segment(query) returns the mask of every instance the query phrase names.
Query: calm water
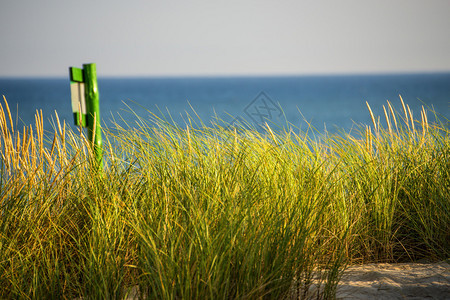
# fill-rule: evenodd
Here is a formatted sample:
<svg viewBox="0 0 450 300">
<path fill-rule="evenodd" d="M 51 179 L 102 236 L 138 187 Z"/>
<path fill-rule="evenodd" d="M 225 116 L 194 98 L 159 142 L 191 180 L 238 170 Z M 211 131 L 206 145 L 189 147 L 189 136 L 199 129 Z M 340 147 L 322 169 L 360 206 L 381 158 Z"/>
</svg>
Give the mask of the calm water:
<svg viewBox="0 0 450 300">
<path fill-rule="evenodd" d="M 254 125 L 268 122 L 283 126 L 287 121 L 306 130 L 305 119 L 322 132 L 325 128 L 334 133 L 338 127 L 347 131 L 358 124 L 371 122 L 365 103 L 369 102 L 375 114 L 383 115 L 382 105 L 388 100 L 400 111 L 401 107 L 398 95 L 400 94 L 413 111 L 416 117 L 420 118 L 421 105 L 427 105 L 446 118 L 450 118 L 450 73 L 439 74 L 339 76 L 256 77 L 174 78 L 99 78 L 99 85 L 102 123 L 108 127 L 112 127 L 112 115 L 117 118 L 119 113 L 130 125 L 135 121 L 135 117 L 129 112 L 130 108 L 143 118 L 147 118 L 149 114 L 146 109 L 160 115 L 159 110 L 170 113 L 176 122 L 182 123 L 187 113 L 194 115 L 192 107 L 204 123 L 209 123 L 214 115 L 229 123 L 245 120 Z M 34 114 L 37 109 L 42 109 L 45 119 L 50 120 L 56 110 L 60 118 L 72 125 L 73 121 L 70 100 L 70 87 L 68 79 L 0 79 L 0 93 L 5 96 L 19 125 L 34 123 Z"/>
</svg>

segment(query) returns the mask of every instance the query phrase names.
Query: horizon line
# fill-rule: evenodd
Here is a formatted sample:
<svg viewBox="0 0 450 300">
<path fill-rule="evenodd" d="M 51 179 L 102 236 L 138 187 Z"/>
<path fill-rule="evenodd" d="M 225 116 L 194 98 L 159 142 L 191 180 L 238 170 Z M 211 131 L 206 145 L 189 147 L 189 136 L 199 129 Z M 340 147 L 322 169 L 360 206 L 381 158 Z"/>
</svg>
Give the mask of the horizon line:
<svg viewBox="0 0 450 300">
<path fill-rule="evenodd" d="M 448 70 L 398 71 L 388 71 L 346 72 L 327 72 L 283 73 L 259 73 L 238 74 L 240 73 L 232 74 L 195 74 L 191 73 L 183 74 L 130 74 L 119 75 L 117 74 L 107 75 L 102 75 L 101 72 L 97 72 L 97 77 L 105 79 L 127 79 L 150 78 L 170 79 L 183 78 L 266 78 L 273 77 L 271 78 L 280 77 L 317 77 L 340 76 L 385 76 L 408 75 L 417 75 L 450 74 L 450 69 Z M 0 79 L 61 79 L 68 78 L 68 73 L 67 76 L 59 75 L 0 75 Z"/>
</svg>

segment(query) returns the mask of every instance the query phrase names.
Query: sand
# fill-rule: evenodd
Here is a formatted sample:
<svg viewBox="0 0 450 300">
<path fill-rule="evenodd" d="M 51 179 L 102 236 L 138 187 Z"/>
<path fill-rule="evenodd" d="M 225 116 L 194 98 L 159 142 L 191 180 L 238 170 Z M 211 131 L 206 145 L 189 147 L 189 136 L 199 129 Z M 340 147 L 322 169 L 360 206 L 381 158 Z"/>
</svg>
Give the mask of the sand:
<svg viewBox="0 0 450 300">
<path fill-rule="evenodd" d="M 439 263 L 404 263 L 390 264 L 386 263 L 378 264 L 370 264 L 358 266 L 352 266 L 347 269 L 338 285 L 337 291 L 336 295 L 338 299 L 450 299 L 450 266 L 448 262 L 441 262 Z"/>
<path fill-rule="evenodd" d="M 443 299 L 450 300 L 450 265 L 447 261 L 437 263 L 402 263 L 390 264 L 386 263 L 376 264 L 369 264 L 358 266 L 352 266 L 347 269 L 338 285 L 336 295 L 337 299 L 347 299 L 351 300 L 358 299 L 381 299 Z M 137 287 L 132 287 L 125 299 L 138 299 L 139 291 Z M 308 293 L 309 299 L 314 299 L 314 288 Z"/>
</svg>

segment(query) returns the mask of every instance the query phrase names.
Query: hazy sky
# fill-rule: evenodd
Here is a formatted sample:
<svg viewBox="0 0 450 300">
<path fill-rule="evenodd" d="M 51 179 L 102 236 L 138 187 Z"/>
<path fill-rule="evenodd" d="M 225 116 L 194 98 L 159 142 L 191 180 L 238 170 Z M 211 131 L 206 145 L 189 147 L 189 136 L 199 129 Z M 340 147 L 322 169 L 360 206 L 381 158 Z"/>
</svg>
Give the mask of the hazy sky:
<svg viewBox="0 0 450 300">
<path fill-rule="evenodd" d="M 450 71 L 450 0 L 383 0 L 265 1 L 229 0 L 225 1 L 83 0 L 72 1 L 52 0 L 0 0 L 0 76 L 67 76 L 69 66 L 80 66 L 84 63 L 95 62 L 100 76 L 171 75 L 251 75 L 341 73 L 443 71 Z"/>
</svg>

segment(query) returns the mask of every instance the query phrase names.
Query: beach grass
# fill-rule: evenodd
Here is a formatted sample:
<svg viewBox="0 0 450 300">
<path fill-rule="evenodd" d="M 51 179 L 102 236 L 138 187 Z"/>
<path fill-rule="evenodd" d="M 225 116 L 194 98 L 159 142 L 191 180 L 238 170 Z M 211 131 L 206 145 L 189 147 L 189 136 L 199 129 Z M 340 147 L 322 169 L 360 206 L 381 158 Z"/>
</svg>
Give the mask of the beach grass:
<svg viewBox="0 0 450 300">
<path fill-rule="evenodd" d="M 87 137 L 82 130 L 72 130 L 55 115 L 52 128 L 44 129 L 42 113 L 37 112 L 35 124 L 16 128 L 5 98 L 0 113 L 0 298 L 38 299 L 122 299 L 129 296 L 151 299 L 332 299 L 345 266 L 356 263 L 414 261 L 421 259 L 438 260 L 450 258 L 450 132 L 447 124 L 434 115 L 432 123 L 428 121 L 428 111 L 423 108 L 417 120 L 401 98 L 402 109 L 400 114 L 387 101 L 382 118 L 371 114 L 373 123 L 358 127 L 355 134 L 317 135 L 293 129 L 275 130 L 266 124 L 262 129 L 230 127 L 191 121 L 184 126 L 173 124 L 152 114 L 148 118 L 138 117 L 134 125 L 117 125 L 114 131 L 104 130 L 104 169 L 100 170 Z"/>
</svg>

